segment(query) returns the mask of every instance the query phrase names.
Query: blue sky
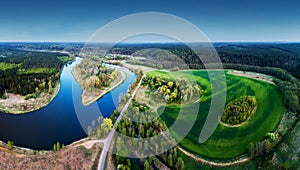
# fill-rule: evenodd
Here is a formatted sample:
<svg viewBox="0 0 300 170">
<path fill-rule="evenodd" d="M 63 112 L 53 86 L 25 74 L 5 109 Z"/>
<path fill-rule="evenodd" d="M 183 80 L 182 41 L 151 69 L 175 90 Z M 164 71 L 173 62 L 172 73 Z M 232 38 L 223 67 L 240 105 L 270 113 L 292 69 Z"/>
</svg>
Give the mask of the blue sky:
<svg viewBox="0 0 300 170">
<path fill-rule="evenodd" d="M 183 18 L 191 22 L 204 32 L 211 41 L 300 41 L 300 1 L 296 0 L 253 0 L 249 1 L 235 0 L 209 0 L 205 1 L 197 0 L 190 1 L 178 0 L 108 0 L 104 1 L 98 0 L 83 0 L 77 1 L 55 0 L 10 0 L 10 1 L 0 1 L 0 41 L 80 41 L 85 42 L 93 33 L 106 24 L 120 17 L 139 12 L 160 12 L 172 14 Z"/>
</svg>

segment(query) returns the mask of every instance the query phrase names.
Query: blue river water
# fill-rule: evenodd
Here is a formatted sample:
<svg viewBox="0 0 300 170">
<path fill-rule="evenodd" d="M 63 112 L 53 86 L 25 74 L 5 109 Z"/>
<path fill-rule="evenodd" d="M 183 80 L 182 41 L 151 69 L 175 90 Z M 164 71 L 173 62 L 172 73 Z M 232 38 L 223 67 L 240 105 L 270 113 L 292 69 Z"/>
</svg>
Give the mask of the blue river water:
<svg viewBox="0 0 300 170">
<path fill-rule="evenodd" d="M 81 96 L 82 90 L 80 86 L 74 78 L 71 72 L 74 66 L 80 62 L 81 58 L 76 58 L 76 61 L 70 64 L 64 66 L 60 79 L 61 83 L 60 91 L 50 104 L 43 108 L 29 113 L 17 115 L 9 114 L 0 112 L 0 140 L 6 142 L 9 140 L 13 141 L 16 146 L 18 146 L 41 150 L 42 149 L 48 150 L 53 148 L 53 144 L 58 141 L 62 144 L 66 145 L 83 138 L 87 136 L 88 129 L 93 129 L 97 124 L 98 117 L 108 117 L 115 109 L 124 94 L 128 91 L 129 87 L 135 79 L 136 75 L 128 70 L 128 69 L 117 66 L 107 65 L 109 67 L 118 67 L 126 72 L 127 76 L 125 81 L 119 86 L 99 99 L 95 102 L 87 106 L 83 106 L 81 102 Z"/>
</svg>

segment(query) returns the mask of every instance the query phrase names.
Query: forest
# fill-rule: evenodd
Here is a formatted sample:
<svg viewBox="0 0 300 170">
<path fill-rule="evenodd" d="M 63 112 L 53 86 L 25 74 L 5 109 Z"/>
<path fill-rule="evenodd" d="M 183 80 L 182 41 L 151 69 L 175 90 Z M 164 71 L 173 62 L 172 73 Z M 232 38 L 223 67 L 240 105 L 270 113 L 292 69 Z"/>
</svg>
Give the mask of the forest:
<svg viewBox="0 0 300 170">
<path fill-rule="evenodd" d="M 34 50 L 39 50 L 58 51 L 67 51 L 72 54 L 77 55 L 80 53 L 81 49 L 84 45 L 83 43 L 61 42 L 22 42 L 18 43 L 14 42 L 10 43 L 8 42 L 6 43 L 0 43 L 0 46 L 6 48 L 20 49 L 29 51 Z"/>
<path fill-rule="evenodd" d="M 116 136 L 116 140 L 115 151 L 120 154 L 114 155 L 114 160 L 117 166 L 126 169 L 130 169 L 131 165 L 131 159 L 126 158 L 121 155 L 137 154 L 134 156 L 142 156 L 147 153 L 155 152 L 159 152 L 163 153 L 169 146 L 168 140 L 171 140 L 167 136 L 163 137 L 158 137 L 158 135 L 163 133 L 167 130 L 167 126 L 159 117 L 156 112 L 150 112 L 149 106 L 140 103 L 136 101 L 133 101 L 125 113 L 126 117 L 123 117 L 116 127 L 116 131 L 123 135 L 133 137 L 129 139 L 124 139 Z M 175 149 L 171 149 L 173 150 L 164 153 L 162 157 L 164 158 L 167 157 L 166 161 L 170 163 L 167 164 L 171 167 L 174 167 L 178 169 L 184 169 L 184 161 L 180 158 L 174 152 Z M 155 156 L 145 160 L 140 160 L 144 166 L 145 169 L 151 169 L 155 163 Z M 137 139 L 142 138 L 148 142 L 138 142 L 133 139 Z M 127 147 L 133 146 L 134 152 L 131 152 L 129 148 Z"/>
<path fill-rule="evenodd" d="M 25 95 L 33 93 L 44 90 L 50 91 L 55 85 L 55 81 L 59 79 L 61 70 L 64 62 L 57 58 L 65 55 L 66 54 L 57 53 L 43 52 L 39 52 L 25 51 L 16 49 L 8 48 L 0 48 L 0 96 L 3 98 L 7 97 L 4 94 L 5 90 L 10 93 Z"/>
<path fill-rule="evenodd" d="M 300 76 L 300 43 L 214 43 L 215 48 L 223 64 L 237 64 L 258 66 L 265 67 L 275 67 L 285 69 L 293 75 L 299 78 Z M 183 63 L 187 64 L 191 69 L 199 69 L 204 68 L 203 64 L 200 59 L 191 48 L 183 44 L 171 43 L 169 44 L 123 44 L 117 45 L 110 50 L 111 53 L 146 57 L 147 62 L 137 61 L 147 65 L 155 63 L 154 60 L 159 61 L 157 67 L 168 68 L 172 68 L 179 63 L 179 68 L 185 65 Z M 202 55 L 207 55 L 208 48 L 204 45 L 190 44 L 197 49 L 198 53 Z M 168 55 L 160 55 L 164 53 L 163 50 L 173 53 Z M 148 48 L 153 48 L 154 50 L 144 52 Z M 157 47 L 162 50 L 157 51 Z"/>
</svg>

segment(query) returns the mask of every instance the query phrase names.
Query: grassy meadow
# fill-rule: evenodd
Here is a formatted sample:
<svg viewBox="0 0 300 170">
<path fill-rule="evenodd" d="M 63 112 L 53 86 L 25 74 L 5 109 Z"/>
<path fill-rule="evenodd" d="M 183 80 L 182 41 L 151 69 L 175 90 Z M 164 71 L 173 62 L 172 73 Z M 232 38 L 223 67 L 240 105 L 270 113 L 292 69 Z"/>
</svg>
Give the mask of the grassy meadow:
<svg viewBox="0 0 300 170">
<path fill-rule="evenodd" d="M 265 137 L 266 133 L 273 131 L 281 119 L 284 108 L 281 96 L 276 86 L 265 82 L 238 76 L 229 75 L 225 72 L 226 77 L 227 89 L 226 104 L 242 96 L 255 96 L 257 101 L 257 109 L 247 122 L 237 127 L 229 127 L 219 124 L 211 137 L 205 143 L 198 143 L 198 138 L 208 114 L 211 100 L 211 87 L 207 71 L 194 70 L 192 71 L 166 72 L 162 71 L 155 71 L 147 73 L 148 75 L 152 75 L 170 78 L 183 78 L 196 81 L 206 91 L 201 99 L 200 106 L 196 122 L 187 136 L 181 141 L 180 146 L 188 151 L 207 159 L 221 161 L 225 161 L 247 153 L 249 145 L 252 141 L 254 144 L 261 141 Z M 172 105 L 165 108 L 160 108 L 157 110 L 161 113 L 161 117 L 169 127 L 176 120 L 180 109 L 187 115 L 184 118 L 186 122 L 189 118 L 189 106 L 176 106 Z"/>
</svg>

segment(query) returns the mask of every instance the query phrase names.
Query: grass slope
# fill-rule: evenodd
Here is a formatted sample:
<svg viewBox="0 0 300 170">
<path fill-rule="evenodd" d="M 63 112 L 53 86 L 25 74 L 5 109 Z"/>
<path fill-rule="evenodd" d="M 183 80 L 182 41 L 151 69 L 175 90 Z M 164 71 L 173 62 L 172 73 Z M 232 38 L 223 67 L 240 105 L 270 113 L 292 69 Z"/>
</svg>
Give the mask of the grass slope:
<svg viewBox="0 0 300 170">
<path fill-rule="evenodd" d="M 56 72 L 55 68 L 28 68 L 26 69 L 19 69 L 17 73 L 17 74 L 21 75 L 28 74 L 46 74 L 50 75 L 55 73 Z"/>
<path fill-rule="evenodd" d="M 255 96 L 257 100 L 257 111 L 246 123 L 238 127 L 227 127 L 220 124 L 211 137 L 203 144 L 198 143 L 199 135 L 206 119 L 209 110 L 211 99 L 211 88 L 208 75 L 206 71 L 200 71 L 183 71 L 171 73 L 160 71 L 154 71 L 147 74 L 151 75 L 169 77 L 179 77 L 192 80 L 196 80 L 205 91 L 204 97 L 201 98 L 200 108 L 197 119 L 193 127 L 189 133 L 180 144 L 182 147 L 195 154 L 208 159 L 222 161 L 237 157 L 247 152 L 248 148 L 250 142 L 256 143 L 260 141 L 265 137 L 266 133 L 272 131 L 277 125 L 281 119 L 284 108 L 280 93 L 274 85 L 264 82 L 242 77 L 226 74 L 227 94 L 226 104 L 233 100 L 246 95 Z M 171 126 L 176 119 L 178 114 L 179 106 L 167 106 L 164 111 L 158 111 L 163 112 L 161 116 L 168 126 Z M 189 113 L 188 106 L 183 106 L 182 108 L 186 115 L 184 119 L 189 120 Z"/>
<path fill-rule="evenodd" d="M 4 71 L 8 69 L 14 68 L 18 66 L 17 64 L 10 63 L 0 62 L 0 72 L 1 70 Z"/>
</svg>

